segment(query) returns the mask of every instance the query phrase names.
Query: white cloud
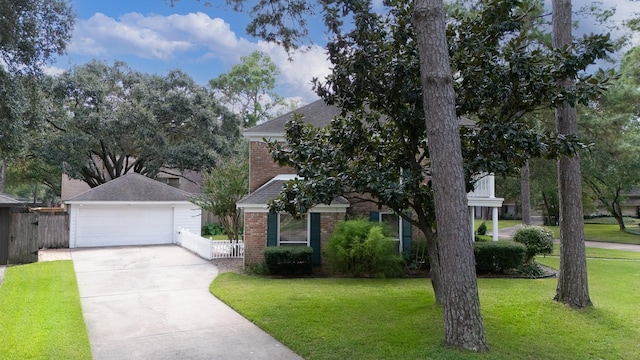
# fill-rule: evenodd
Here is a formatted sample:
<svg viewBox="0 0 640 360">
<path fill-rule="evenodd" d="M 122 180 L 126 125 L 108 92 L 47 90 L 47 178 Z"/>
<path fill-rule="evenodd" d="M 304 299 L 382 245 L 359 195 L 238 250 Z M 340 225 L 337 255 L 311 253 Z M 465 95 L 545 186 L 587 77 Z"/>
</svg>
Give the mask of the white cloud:
<svg viewBox="0 0 640 360">
<path fill-rule="evenodd" d="M 132 12 L 123 15 L 117 20 L 98 12 L 88 19 L 77 21 L 72 41 L 68 49 L 70 53 L 74 53 L 97 56 L 108 54 L 119 54 L 134 55 L 142 58 L 151 59 L 168 60 L 182 53 L 199 49 L 220 50 L 224 53 L 236 48 L 243 43 L 243 39 L 238 39 L 224 20 L 217 18 L 213 19 L 203 13 L 192 13 L 184 15 L 175 14 L 168 16 L 155 15 L 145 16 L 139 13 Z"/>
<path fill-rule="evenodd" d="M 66 69 L 61 68 L 53 66 L 46 66 L 44 67 L 43 68 L 43 72 L 46 74 L 50 76 L 56 76 L 60 75 L 66 71 Z"/>
<path fill-rule="evenodd" d="M 318 98 L 312 89 L 312 79 L 317 78 L 321 80 L 325 78 L 330 72 L 330 63 L 327 59 L 327 55 L 325 49 L 317 45 L 313 45 L 306 49 L 291 54 L 291 61 L 288 54 L 280 47 L 271 43 L 261 42 L 257 45 L 257 50 L 267 53 L 280 70 L 279 83 L 281 87 L 286 87 L 287 96 L 295 97 L 296 96 L 304 98 L 307 102 L 312 101 Z"/>
</svg>

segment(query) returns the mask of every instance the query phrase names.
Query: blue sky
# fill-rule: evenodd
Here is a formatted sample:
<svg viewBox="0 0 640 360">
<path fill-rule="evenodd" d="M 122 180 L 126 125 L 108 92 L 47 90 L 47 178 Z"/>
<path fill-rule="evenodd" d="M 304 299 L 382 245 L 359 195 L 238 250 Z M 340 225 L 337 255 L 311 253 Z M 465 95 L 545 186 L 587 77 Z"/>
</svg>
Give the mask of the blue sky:
<svg viewBox="0 0 640 360">
<path fill-rule="evenodd" d="M 240 58 L 258 50 L 268 54 L 280 69 L 281 74 L 278 78 L 277 92 L 284 97 L 300 97 L 303 102 L 309 102 L 318 98 L 311 90 L 311 78 L 316 77 L 323 78 L 330 70 L 324 49 L 323 32 L 319 27 L 310 36 L 315 44 L 307 52 L 294 54 L 292 62 L 287 60 L 287 54 L 277 46 L 248 36 L 244 31 L 249 19 L 248 14 L 239 14 L 222 5 L 206 6 L 195 0 L 181 0 L 171 7 L 167 0 L 115 0 L 109 1 L 87 0 L 71 0 L 71 4 L 77 17 L 72 40 L 67 49 L 67 54 L 56 61 L 50 72 L 55 73 L 98 59 L 111 63 L 115 60 L 123 60 L 134 69 L 149 73 L 166 74 L 169 70 L 178 68 L 184 71 L 202 85 L 206 85 L 208 80 L 228 71 L 240 62 Z"/>
<path fill-rule="evenodd" d="M 306 52 L 293 55 L 293 62 L 287 61 L 287 54 L 278 46 L 247 36 L 244 29 L 249 20 L 249 15 L 233 12 L 224 5 L 225 1 L 210 0 L 213 6 L 208 7 L 196 0 L 179 0 L 173 8 L 167 0 L 69 0 L 77 18 L 72 40 L 68 47 L 66 55 L 58 59 L 49 70 L 53 74 L 96 59 L 111 63 L 115 60 L 125 61 L 134 69 L 148 73 L 165 74 L 171 69 L 180 68 L 202 85 L 206 85 L 210 79 L 230 70 L 232 66 L 240 62 L 240 58 L 258 50 L 268 54 L 281 71 L 277 84 L 277 92 L 284 97 L 298 98 L 305 103 L 318 99 L 311 89 L 310 81 L 314 77 L 322 78 L 330 71 L 324 48 L 324 32 L 319 19 L 311 19 L 310 39 L 315 43 Z M 639 5 L 628 0 L 610 0 L 605 5 L 617 5 L 618 12 L 616 18 L 621 19 L 639 10 Z M 581 25 L 586 32 L 599 31 L 587 20 L 581 19 Z M 574 0 L 575 9 L 588 0 Z"/>
</svg>

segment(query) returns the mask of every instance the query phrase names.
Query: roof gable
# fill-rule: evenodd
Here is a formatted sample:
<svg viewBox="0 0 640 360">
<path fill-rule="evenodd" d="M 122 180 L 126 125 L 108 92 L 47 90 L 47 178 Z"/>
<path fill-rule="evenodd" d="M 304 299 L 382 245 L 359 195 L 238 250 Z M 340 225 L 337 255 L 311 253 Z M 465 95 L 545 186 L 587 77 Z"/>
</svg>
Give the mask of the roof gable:
<svg viewBox="0 0 640 360">
<path fill-rule="evenodd" d="M 249 138 L 276 137 L 284 136 L 286 124 L 293 118 L 294 114 L 300 114 L 304 122 L 318 128 L 323 128 L 329 125 L 334 118 L 340 114 L 340 109 L 336 106 L 332 105 L 328 105 L 322 100 L 318 100 L 288 113 L 248 129 L 244 131 L 244 135 Z M 477 123 L 465 117 L 459 117 L 459 125 L 462 127 L 475 127 Z"/>
<path fill-rule="evenodd" d="M 107 182 L 66 201 L 69 202 L 91 202 L 95 201 L 124 202 L 147 201 L 159 202 L 178 201 L 189 201 L 189 194 L 185 192 L 140 174 L 136 173 L 130 173 Z"/>
<path fill-rule="evenodd" d="M 275 177 L 261 187 L 250 194 L 247 195 L 237 202 L 238 207 L 243 208 L 249 206 L 264 205 L 265 207 L 272 200 L 277 198 L 284 187 L 285 183 L 290 180 L 296 178 L 296 175 L 284 174 Z M 349 206 L 349 201 L 345 198 L 341 196 L 338 196 L 332 200 L 331 205 L 338 205 Z"/>
<path fill-rule="evenodd" d="M 329 125 L 335 116 L 340 115 L 340 109 L 335 106 L 325 104 L 323 100 L 316 101 L 301 107 L 293 111 L 248 129 L 244 132 L 245 136 L 259 136 L 280 135 L 284 134 L 286 124 L 292 119 L 294 114 L 301 114 L 304 122 L 318 128 L 322 128 Z"/>
</svg>

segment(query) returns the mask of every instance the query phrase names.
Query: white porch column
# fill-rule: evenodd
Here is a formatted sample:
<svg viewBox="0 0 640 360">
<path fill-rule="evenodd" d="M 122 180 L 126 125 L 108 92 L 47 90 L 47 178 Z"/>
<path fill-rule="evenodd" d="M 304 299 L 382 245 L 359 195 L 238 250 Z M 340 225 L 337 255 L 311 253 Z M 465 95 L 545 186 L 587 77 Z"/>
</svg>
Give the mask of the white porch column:
<svg viewBox="0 0 640 360">
<path fill-rule="evenodd" d="M 471 231 L 471 242 L 473 243 L 475 240 L 475 207 L 473 206 L 469 206 L 469 211 Z"/>
<path fill-rule="evenodd" d="M 492 211 L 492 240 L 494 241 L 498 241 L 498 208 L 493 206 Z"/>
</svg>

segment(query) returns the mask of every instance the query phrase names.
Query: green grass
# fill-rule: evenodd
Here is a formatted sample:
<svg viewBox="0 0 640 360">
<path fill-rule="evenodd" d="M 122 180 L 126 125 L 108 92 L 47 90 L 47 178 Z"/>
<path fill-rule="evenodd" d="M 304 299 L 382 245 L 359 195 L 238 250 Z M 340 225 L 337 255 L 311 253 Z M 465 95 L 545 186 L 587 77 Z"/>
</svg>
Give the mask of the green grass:
<svg viewBox="0 0 640 360">
<path fill-rule="evenodd" d="M 615 218 L 611 217 L 597 217 L 599 218 L 586 219 L 584 220 L 585 224 L 598 224 L 617 225 Z M 630 217 L 623 217 L 624 222 L 627 227 L 632 226 L 637 226 L 640 221 L 638 219 Z"/>
<path fill-rule="evenodd" d="M 628 232 L 620 231 L 617 224 L 597 223 L 585 223 L 584 230 L 585 240 L 596 241 L 620 243 L 631 244 L 640 244 L 640 235 Z M 553 232 L 555 238 L 559 238 L 560 232 L 558 226 L 547 227 Z M 631 230 L 638 231 L 637 226 L 630 225 Z"/>
<path fill-rule="evenodd" d="M 72 261 L 55 261 L 16 266 L 7 268 L 4 281 L 0 288 L 0 359 L 91 359 L 91 350 L 81 308 L 79 295 Z"/>
<path fill-rule="evenodd" d="M 522 224 L 522 220 L 499 220 L 498 223 L 498 228 L 500 229 L 514 226 Z M 487 228 L 488 232 L 493 229 L 493 225 L 491 220 L 482 220 L 476 219 L 474 223 L 476 232 L 478 228 L 484 221 Z"/>
<path fill-rule="evenodd" d="M 586 254 L 587 258 L 602 259 L 634 260 L 640 260 L 640 252 L 625 251 L 621 250 L 586 247 Z M 555 256 L 559 256 L 559 245 L 554 243 L 554 249 L 551 255 Z M 539 255 L 536 259 L 542 258 Z"/>
<path fill-rule="evenodd" d="M 557 279 L 479 279 L 479 291 L 486 331 L 491 352 L 479 354 L 461 352 L 443 347 L 442 309 L 434 304 L 432 291 L 428 279 L 272 279 L 228 273 L 219 275 L 211 285 L 211 292 L 308 360 L 319 359 L 638 359 L 640 352 L 640 318 L 637 314 L 637 307 L 640 302 L 640 261 L 588 259 L 591 295 L 596 307 L 584 310 L 574 310 L 552 301 Z M 547 265 L 557 267 L 558 259 L 553 256 L 539 260 Z"/>
</svg>

